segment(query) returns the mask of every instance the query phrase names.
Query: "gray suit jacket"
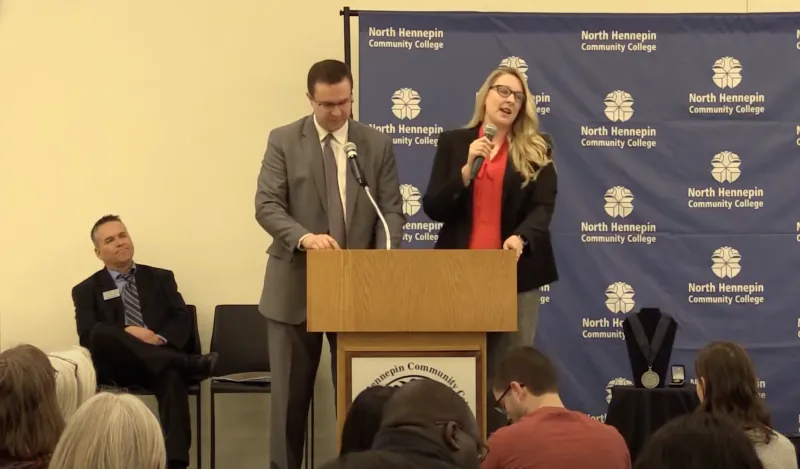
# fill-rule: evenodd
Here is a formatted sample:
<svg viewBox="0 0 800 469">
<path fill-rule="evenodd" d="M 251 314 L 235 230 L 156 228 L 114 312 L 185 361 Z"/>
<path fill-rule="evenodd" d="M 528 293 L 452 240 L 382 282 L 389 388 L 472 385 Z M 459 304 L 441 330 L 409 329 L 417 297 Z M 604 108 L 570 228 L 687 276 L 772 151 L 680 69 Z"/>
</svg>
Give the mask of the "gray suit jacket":
<svg viewBox="0 0 800 469">
<path fill-rule="evenodd" d="M 298 241 L 304 234 L 328 234 L 327 203 L 321 145 L 312 115 L 276 129 L 270 133 L 259 176 L 255 200 L 256 220 L 274 239 L 267 251 L 269 255 L 260 304 L 261 313 L 272 320 L 292 324 L 300 324 L 306 320 L 306 253 L 297 249 Z M 390 137 L 354 120 L 350 120 L 348 140 L 357 145 L 360 163 L 367 183 L 388 223 L 393 247 L 399 247 L 405 217 L 402 212 L 402 200 L 392 144 Z M 349 249 L 370 249 L 383 246 L 385 238 L 383 227 L 363 189 L 358 186 L 348 167 L 346 189 L 346 207 L 347 243 Z"/>
</svg>

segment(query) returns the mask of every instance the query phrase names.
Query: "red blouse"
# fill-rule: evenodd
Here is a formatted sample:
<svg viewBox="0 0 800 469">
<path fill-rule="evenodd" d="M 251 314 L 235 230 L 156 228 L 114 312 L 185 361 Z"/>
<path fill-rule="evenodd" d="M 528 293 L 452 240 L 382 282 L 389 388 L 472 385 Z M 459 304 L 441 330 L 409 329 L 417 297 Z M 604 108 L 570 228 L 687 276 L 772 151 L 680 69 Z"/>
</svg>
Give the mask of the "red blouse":
<svg viewBox="0 0 800 469">
<path fill-rule="evenodd" d="M 473 183 L 473 195 L 472 228 L 469 249 L 502 249 L 501 228 L 501 210 L 503 183 L 507 164 L 508 152 L 508 144 L 505 139 L 492 160 L 485 160 Z M 481 127 L 478 137 L 483 137 L 484 133 Z"/>
</svg>

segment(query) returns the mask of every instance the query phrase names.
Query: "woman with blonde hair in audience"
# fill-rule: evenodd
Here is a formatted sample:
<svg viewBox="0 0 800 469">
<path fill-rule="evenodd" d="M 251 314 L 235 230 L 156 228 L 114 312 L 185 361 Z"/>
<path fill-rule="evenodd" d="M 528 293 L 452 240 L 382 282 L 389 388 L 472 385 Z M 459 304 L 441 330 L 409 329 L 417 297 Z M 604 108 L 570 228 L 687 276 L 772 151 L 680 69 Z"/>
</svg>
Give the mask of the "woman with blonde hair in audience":
<svg viewBox="0 0 800 469">
<path fill-rule="evenodd" d="M 157 418 L 143 402 L 133 395 L 101 392 L 84 403 L 71 418 L 53 455 L 49 469 L 166 469 L 166 454 L 163 434 Z"/>
<path fill-rule="evenodd" d="M 0 469 L 47 469 L 50 457 L 64 428 L 64 420 L 57 403 L 55 388 L 55 373 L 44 352 L 31 345 L 20 345 L 0 353 Z"/>
<path fill-rule="evenodd" d="M 56 393 L 59 406 L 66 422 L 83 403 L 96 393 L 97 382 L 96 373 L 89 350 L 79 346 L 75 346 L 66 350 L 49 353 L 48 357 L 52 366 L 56 371 Z"/>
<path fill-rule="evenodd" d="M 756 374 L 752 363 L 747 353 L 742 347 L 730 342 L 713 342 L 700 351 L 695 364 L 695 370 L 697 377 L 697 393 L 701 403 L 699 410 L 713 414 L 729 417 L 746 432 L 752 441 L 765 469 L 798 469 L 795 447 L 787 438 L 772 429 L 770 416 L 758 391 Z"/>
</svg>

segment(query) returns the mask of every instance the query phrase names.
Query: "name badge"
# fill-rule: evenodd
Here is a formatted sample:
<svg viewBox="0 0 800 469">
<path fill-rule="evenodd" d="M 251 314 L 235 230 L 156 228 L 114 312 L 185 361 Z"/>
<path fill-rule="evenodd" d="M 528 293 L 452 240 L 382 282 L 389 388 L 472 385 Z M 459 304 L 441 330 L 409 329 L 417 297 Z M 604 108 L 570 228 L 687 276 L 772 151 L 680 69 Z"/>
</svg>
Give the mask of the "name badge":
<svg viewBox="0 0 800 469">
<path fill-rule="evenodd" d="M 107 301 L 108 300 L 120 297 L 120 293 L 119 289 L 113 289 L 115 290 L 111 290 L 104 292 L 103 293 L 103 299 Z"/>
</svg>

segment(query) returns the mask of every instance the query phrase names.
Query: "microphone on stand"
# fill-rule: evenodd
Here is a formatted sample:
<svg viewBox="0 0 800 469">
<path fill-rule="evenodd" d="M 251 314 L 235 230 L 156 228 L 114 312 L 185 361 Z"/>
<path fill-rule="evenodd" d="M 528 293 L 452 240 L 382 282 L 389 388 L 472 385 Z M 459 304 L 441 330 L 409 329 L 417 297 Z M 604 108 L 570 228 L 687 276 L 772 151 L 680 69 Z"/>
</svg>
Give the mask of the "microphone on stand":
<svg viewBox="0 0 800 469">
<path fill-rule="evenodd" d="M 391 250 L 391 238 L 388 224 L 385 218 L 375 200 L 368 186 L 359 162 L 356 143 L 349 142 L 344 145 L 344 149 L 350 169 L 358 185 L 364 189 L 382 224 L 385 232 L 385 250 Z"/>
<path fill-rule="evenodd" d="M 485 158 L 482 156 L 477 156 L 473 162 L 470 175 L 470 182 L 474 181 L 483 163 Z M 486 136 L 491 143 L 497 132 L 497 128 L 492 124 L 486 124 L 483 129 L 485 138 Z"/>
</svg>

